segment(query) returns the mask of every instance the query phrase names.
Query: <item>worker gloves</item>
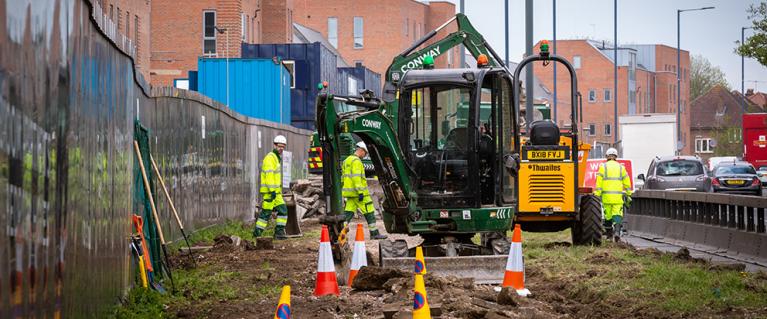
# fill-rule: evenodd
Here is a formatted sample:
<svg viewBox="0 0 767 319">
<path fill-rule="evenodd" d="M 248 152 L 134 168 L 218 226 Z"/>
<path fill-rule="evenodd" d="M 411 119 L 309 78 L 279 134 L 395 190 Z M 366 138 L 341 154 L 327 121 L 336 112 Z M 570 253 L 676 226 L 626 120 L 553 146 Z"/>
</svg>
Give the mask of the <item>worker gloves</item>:
<svg viewBox="0 0 767 319">
<path fill-rule="evenodd" d="M 632 203 L 632 197 L 629 195 L 625 194 L 623 196 L 624 204 L 627 208 L 631 208 L 630 207 Z"/>
<path fill-rule="evenodd" d="M 268 199 L 265 199 L 265 202 L 272 202 L 276 197 L 276 192 L 272 191 L 269 195 L 270 195 Z"/>
<path fill-rule="evenodd" d="M 362 202 L 364 198 L 364 195 L 363 194 L 359 194 L 358 197 L 358 201 Z"/>
</svg>

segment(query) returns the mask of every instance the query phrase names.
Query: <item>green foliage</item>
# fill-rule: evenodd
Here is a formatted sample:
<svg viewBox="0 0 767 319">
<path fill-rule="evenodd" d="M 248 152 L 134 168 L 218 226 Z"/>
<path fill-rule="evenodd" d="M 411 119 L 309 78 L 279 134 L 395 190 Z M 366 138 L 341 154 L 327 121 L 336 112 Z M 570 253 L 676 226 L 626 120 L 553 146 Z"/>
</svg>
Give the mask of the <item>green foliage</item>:
<svg viewBox="0 0 767 319">
<path fill-rule="evenodd" d="M 129 293 L 124 303 L 115 307 L 110 314 L 108 318 L 123 319 L 145 319 L 168 318 L 168 317 L 164 312 L 164 297 L 157 292 L 151 289 L 139 288 L 134 288 Z"/>
<path fill-rule="evenodd" d="M 730 88 L 724 73 L 718 66 L 713 66 L 703 55 L 695 55 L 691 57 L 690 78 L 690 96 L 691 100 L 694 100 L 705 93 L 714 86 L 720 85 L 730 90 Z"/>
<path fill-rule="evenodd" d="M 215 237 L 222 235 L 230 236 L 235 235 L 245 240 L 253 241 L 254 239 L 252 232 L 254 226 L 245 225 L 242 221 L 229 220 L 221 224 L 218 224 L 198 230 L 189 235 L 189 243 L 192 245 L 213 245 Z M 172 243 L 171 246 L 173 251 L 177 251 L 177 248 L 186 247 L 183 238 Z M 272 236 L 273 232 L 273 227 L 268 227 L 261 236 L 263 237 Z"/>
<path fill-rule="evenodd" d="M 751 5 L 748 10 L 749 17 L 752 21 L 753 35 L 746 38 L 745 43 L 740 43 L 740 41 L 736 41 L 737 46 L 735 50 L 737 54 L 756 59 L 762 65 L 767 66 L 767 2 L 762 2 L 757 5 Z"/>
</svg>

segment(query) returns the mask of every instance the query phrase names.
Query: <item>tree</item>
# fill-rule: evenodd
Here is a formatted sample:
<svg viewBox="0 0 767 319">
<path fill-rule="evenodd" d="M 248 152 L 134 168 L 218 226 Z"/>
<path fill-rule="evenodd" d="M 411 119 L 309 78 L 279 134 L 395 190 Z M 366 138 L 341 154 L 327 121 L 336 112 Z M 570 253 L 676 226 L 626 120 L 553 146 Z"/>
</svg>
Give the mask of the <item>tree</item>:
<svg viewBox="0 0 767 319">
<path fill-rule="evenodd" d="M 717 66 L 713 66 L 703 55 L 694 55 L 691 60 L 690 75 L 690 94 L 691 100 L 695 100 L 698 97 L 704 94 L 711 88 L 717 85 L 721 85 L 730 90 L 728 82 L 726 81 L 724 72 Z"/>
<path fill-rule="evenodd" d="M 762 2 L 757 5 L 751 5 L 748 10 L 749 17 L 752 21 L 752 26 L 754 33 L 745 40 L 745 43 L 740 43 L 740 41 L 736 41 L 736 53 L 747 57 L 754 58 L 762 65 L 767 66 L 767 2 Z"/>
</svg>

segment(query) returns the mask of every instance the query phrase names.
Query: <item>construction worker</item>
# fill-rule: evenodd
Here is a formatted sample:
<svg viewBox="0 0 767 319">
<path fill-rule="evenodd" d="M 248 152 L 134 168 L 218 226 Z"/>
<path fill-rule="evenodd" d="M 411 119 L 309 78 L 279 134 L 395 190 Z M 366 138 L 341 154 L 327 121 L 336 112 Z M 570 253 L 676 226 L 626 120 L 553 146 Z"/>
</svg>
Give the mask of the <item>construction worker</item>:
<svg viewBox="0 0 767 319">
<path fill-rule="evenodd" d="M 279 240 L 286 239 L 285 226 L 287 223 L 287 208 L 282 195 L 282 180 L 281 167 L 282 169 L 281 157 L 282 153 L 286 146 L 287 142 L 286 138 L 282 135 L 278 135 L 273 139 L 274 149 L 266 155 L 262 163 L 260 175 L 260 193 L 263 199 L 261 212 L 257 220 L 253 234 L 255 238 L 259 237 L 268 224 L 274 210 L 277 213 L 274 237 Z"/>
<path fill-rule="evenodd" d="M 618 151 L 614 148 L 609 148 L 606 152 L 607 161 L 600 165 L 596 178 L 596 188 L 594 193 L 597 197 L 601 197 L 607 232 L 608 237 L 615 235 L 616 239 L 620 234 L 623 215 L 624 195 L 630 204 L 632 192 L 630 178 L 625 167 L 616 160 L 618 156 Z"/>
<path fill-rule="evenodd" d="M 358 209 L 361 211 L 367 222 L 370 234 L 373 239 L 386 239 L 388 236 L 380 234 L 376 226 L 375 213 L 374 205 L 368 189 L 364 167 L 361 159 L 367 155 L 368 151 L 365 143 L 361 141 L 356 144 L 356 148 L 355 152 L 346 158 L 342 165 L 343 180 L 342 187 L 342 194 L 346 201 L 345 205 L 346 225 L 351 220 Z"/>
</svg>

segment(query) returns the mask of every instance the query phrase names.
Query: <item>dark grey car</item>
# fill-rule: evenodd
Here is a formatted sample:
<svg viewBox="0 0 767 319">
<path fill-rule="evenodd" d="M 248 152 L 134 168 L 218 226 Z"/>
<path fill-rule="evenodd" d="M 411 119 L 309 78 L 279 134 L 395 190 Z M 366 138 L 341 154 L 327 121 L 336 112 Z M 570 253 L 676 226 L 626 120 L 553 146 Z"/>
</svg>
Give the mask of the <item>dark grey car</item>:
<svg viewBox="0 0 767 319">
<path fill-rule="evenodd" d="M 745 194 L 758 196 L 762 196 L 761 182 L 754 167 L 750 163 L 744 162 L 728 162 L 718 164 L 714 169 L 714 177 L 712 181 L 714 192 L 718 192 L 738 194 Z"/>
<path fill-rule="evenodd" d="M 664 157 L 656 157 L 651 163 L 646 176 L 640 174 L 637 178 L 644 181 L 643 189 L 682 191 L 688 191 L 709 192 L 711 189 L 711 178 L 708 173 L 704 168 L 704 165 L 700 158 L 693 156 L 668 156 Z"/>
</svg>

